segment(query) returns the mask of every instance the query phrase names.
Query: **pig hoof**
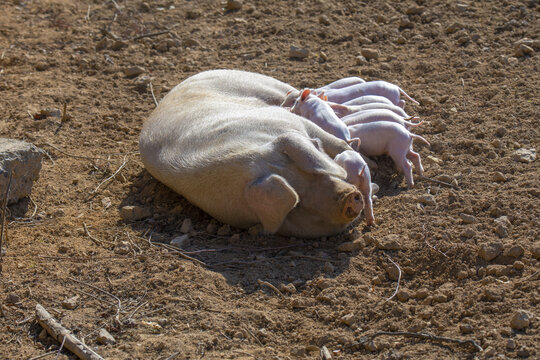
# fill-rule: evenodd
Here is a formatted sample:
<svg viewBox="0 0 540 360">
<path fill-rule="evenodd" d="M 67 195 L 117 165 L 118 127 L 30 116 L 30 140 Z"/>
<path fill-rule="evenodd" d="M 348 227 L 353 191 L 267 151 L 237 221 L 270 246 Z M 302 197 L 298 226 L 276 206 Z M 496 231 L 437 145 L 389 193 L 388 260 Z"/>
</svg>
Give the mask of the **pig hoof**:
<svg viewBox="0 0 540 360">
<path fill-rule="evenodd" d="M 363 201 L 361 196 L 359 192 L 354 192 L 350 194 L 345 198 L 342 214 L 345 218 L 349 220 L 353 220 L 359 215 L 362 210 L 363 206 Z"/>
</svg>

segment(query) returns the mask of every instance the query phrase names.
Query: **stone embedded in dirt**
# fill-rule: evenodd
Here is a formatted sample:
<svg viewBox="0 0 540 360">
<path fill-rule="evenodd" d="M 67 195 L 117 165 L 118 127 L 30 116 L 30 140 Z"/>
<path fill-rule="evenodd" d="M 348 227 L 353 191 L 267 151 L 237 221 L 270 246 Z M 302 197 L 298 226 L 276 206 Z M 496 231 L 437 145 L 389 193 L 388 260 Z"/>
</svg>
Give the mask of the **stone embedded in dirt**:
<svg viewBox="0 0 540 360">
<path fill-rule="evenodd" d="M 437 176 L 436 175 L 435 179 L 443 182 L 450 183 L 454 180 L 454 177 L 451 176 L 446 174 L 442 174 Z"/>
<path fill-rule="evenodd" d="M 341 252 L 351 252 L 359 250 L 362 248 L 362 243 L 360 239 L 358 239 L 351 242 L 345 242 L 341 244 L 337 247 L 337 250 Z"/>
<path fill-rule="evenodd" d="M 425 194 L 418 197 L 417 200 L 419 203 L 428 206 L 434 206 L 436 205 L 436 201 L 434 196 L 432 195 Z"/>
<path fill-rule="evenodd" d="M 354 324 L 356 320 L 355 315 L 351 313 L 345 315 L 339 319 L 340 322 L 348 326 L 350 326 Z"/>
<path fill-rule="evenodd" d="M 380 250 L 401 250 L 401 246 L 399 242 L 400 238 L 400 236 L 396 234 L 390 234 L 385 236 L 381 239 L 374 239 L 376 247 Z"/>
<path fill-rule="evenodd" d="M 533 48 L 529 46 L 524 44 L 520 44 L 515 50 L 514 52 L 514 56 L 517 57 L 521 57 L 534 54 L 534 50 Z"/>
<path fill-rule="evenodd" d="M 335 280 L 325 278 L 321 278 L 323 279 L 319 279 L 316 283 L 316 286 L 321 290 L 322 290 L 335 286 L 336 283 Z"/>
<path fill-rule="evenodd" d="M 184 234 L 188 233 L 192 231 L 193 227 L 191 219 L 187 218 L 185 218 L 182 223 L 180 230 L 180 232 L 184 233 Z"/>
<path fill-rule="evenodd" d="M 472 224 L 477 222 L 477 220 L 475 216 L 463 213 L 460 213 L 459 216 L 464 223 L 467 224 Z"/>
<path fill-rule="evenodd" d="M 31 193 L 33 184 L 39 177 L 39 173 L 41 169 L 41 162 L 43 155 L 43 151 L 32 144 L 18 140 L 4 138 L 0 138 L 0 192 L 2 200 L 5 195 L 9 180 L 9 174 L 12 174 L 8 199 L 8 204 L 16 203 L 22 198 L 29 196 Z"/>
<path fill-rule="evenodd" d="M 540 259 L 540 244 L 535 244 L 537 245 L 533 245 L 533 247 L 531 249 L 531 254 L 534 259 Z"/>
<path fill-rule="evenodd" d="M 397 299 L 401 302 L 406 302 L 409 300 L 410 296 L 407 290 L 405 289 L 400 289 L 396 295 Z"/>
<path fill-rule="evenodd" d="M 524 248 L 520 245 L 513 245 L 513 246 L 506 250 L 505 249 L 504 255 L 515 258 L 517 258 L 523 255 L 524 253 Z"/>
<path fill-rule="evenodd" d="M 124 48 L 129 46 L 130 45 L 126 42 L 121 40 L 116 40 L 111 46 L 110 48 L 114 51 L 118 51 Z"/>
<path fill-rule="evenodd" d="M 480 246 L 479 252 L 479 256 L 483 259 L 487 261 L 490 261 L 494 259 L 502 252 L 503 248 L 503 247 L 502 243 L 498 242 L 492 242 L 488 243 L 485 243 Z"/>
<path fill-rule="evenodd" d="M 512 317 L 510 323 L 511 328 L 517 330 L 521 330 L 529 326 L 530 325 L 531 315 L 530 313 L 526 311 L 521 309 L 516 312 Z"/>
<path fill-rule="evenodd" d="M 483 289 L 483 295 L 485 300 L 492 302 L 502 301 L 504 298 L 504 290 L 501 288 L 497 286 L 488 286 Z"/>
<path fill-rule="evenodd" d="M 421 15 L 425 10 L 425 8 L 421 6 L 414 6 L 407 8 L 406 13 L 408 15 Z"/>
<path fill-rule="evenodd" d="M 463 280 L 467 278 L 468 278 L 468 271 L 464 270 L 460 270 L 457 275 L 457 279 L 459 280 Z"/>
<path fill-rule="evenodd" d="M 365 57 L 368 60 L 376 60 L 378 59 L 380 55 L 378 50 L 370 48 L 362 48 L 361 51 L 361 55 Z"/>
<path fill-rule="evenodd" d="M 426 288 L 422 288 L 415 291 L 415 293 L 413 295 L 414 298 L 419 299 L 425 299 L 430 293 L 430 291 Z"/>
<path fill-rule="evenodd" d="M 515 349 L 516 347 L 516 343 L 514 339 L 510 338 L 511 339 L 508 339 L 506 344 L 506 348 L 511 351 Z"/>
<path fill-rule="evenodd" d="M 533 162 L 536 158 L 536 150 L 534 149 L 528 149 L 522 148 L 517 150 L 512 153 L 513 160 L 518 162 L 527 163 Z"/>
<path fill-rule="evenodd" d="M 174 238 L 170 241 L 170 245 L 183 249 L 182 248 L 189 246 L 190 241 L 189 240 L 189 235 L 187 234 L 183 234 L 185 235 L 178 236 Z"/>
<path fill-rule="evenodd" d="M 368 64 L 368 61 L 364 56 L 360 55 L 355 58 L 356 62 L 356 65 L 363 65 Z"/>
<path fill-rule="evenodd" d="M 472 333 L 474 329 L 472 325 L 470 324 L 460 324 L 459 329 L 462 334 L 468 334 Z"/>
<path fill-rule="evenodd" d="M 300 58 L 298 59 L 307 58 L 309 55 L 309 50 L 302 48 L 297 47 L 293 45 L 291 45 L 289 51 L 289 57 L 294 58 Z"/>
<path fill-rule="evenodd" d="M 489 346 L 484 349 L 483 356 L 484 359 L 488 359 L 494 357 L 497 353 L 496 349 L 494 347 L 490 346 Z"/>
<path fill-rule="evenodd" d="M 515 261 L 512 265 L 514 269 L 515 269 L 519 271 L 524 269 L 525 265 L 522 261 Z"/>
<path fill-rule="evenodd" d="M 72 297 L 71 298 L 63 300 L 61 304 L 64 309 L 72 310 L 76 308 L 78 305 L 80 296 L 76 295 Z"/>
<path fill-rule="evenodd" d="M 116 245 L 114 249 L 115 254 L 122 255 L 126 255 L 130 253 L 131 249 L 129 242 L 125 241 L 122 241 L 117 244 Z"/>
<path fill-rule="evenodd" d="M 227 2 L 225 8 L 230 11 L 233 10 L 239 10 L 241 9 L 243 5 L 243 1 L 239 0 L 227 0 Z"/>
<path fill-rule="evenodd" d="M 125 221 L 136 221 L 151 216 L 151 211 L 147 208 L 136 205 L 130 205 L 126 206 L 123 206 L 120 210 L 120 217 Z"/>
<path fill-rule="evenodd" d="M 127 78 L 134 78 L 142 74 L 146 71 L 145 69 L 139 66 L 130 66 L 132 67 L 128 67 L 123 70 L 124 74 Z"/>
<path fill-rule="evenodd" d="M 523 358 L 527 358 L 531 356 L 531 350 L 524 345 L 520 347 L 516 352 L 517 356 Z"/>
<path fill-rule="evenodd" d="M 390 280 L 395 281 L 397 281 L 399 277 L 399 271 L 395 265 L 391 264 L 389 264 L 388 266 L 387 264 L 386 271 L 388 276 Z"/>
<path fill-rule="evenodd" d="M 502 173 L 498 171 L 494 173 L 492 177 L 492 180 L 496 182 L 506 182 L 507 180 L 503 173 Z"/>
<path fill-rule="evenodd" d="M 58 253 L 63 254 L 67 253 L 68 252 L 70 248 L 66 245 L 64 244 L 62 244 L 58 246 Z"/>
<path fill-rule="evenodd" d="M 322 14 L 324 15 L 320 15 L 318 20 L 320 24 L 327 26 L 331 25 L 331 22 L 327 15 Z"/>
<path fill-rule="evenodd" d="M 476 236 L 476 232 L 471 228 L 467 228 L 466 230 L 462 232 L 460 236 L 468 239 L 472 238 Z"/>
<path fill-rule="evenodd" d="M 497 235 L 502 238 L 508 236 L 509 228 L 511 224 L 507 216 L 502 216 L 494 220 L 495 224 L 495 228 L 494 230 Z"/>
<path fill-rule="evenodd" d="M 104 345 L 110 344 L 114 344 L 117 342 L 116 341 L 112 335 L 106 330 L 101 328 L 96 339 L 98 343 Z"/>
</svg>

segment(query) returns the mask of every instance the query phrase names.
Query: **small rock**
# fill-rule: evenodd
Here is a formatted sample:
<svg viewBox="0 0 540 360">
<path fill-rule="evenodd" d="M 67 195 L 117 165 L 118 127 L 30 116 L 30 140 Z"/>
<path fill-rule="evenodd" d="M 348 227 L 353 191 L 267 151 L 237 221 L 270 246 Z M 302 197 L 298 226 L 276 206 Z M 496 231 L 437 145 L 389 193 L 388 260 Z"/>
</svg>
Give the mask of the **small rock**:
<svg viewBox="0 0 540 360">
<path fill-rule="evenodd" d="M 417 299 L 423 299 L 427 298 L 430 292 L 427 288 L 420 288 L 422 289 L 418 289 L 414 294 L 413 297 Z"/>
<path fill-rule="evenodd" d="M 344 316 L 340 318 L 340 322 L 348 326 L 350 326 L 354 324 L 356 320 L 354 314 L 350 313 L 351 314 L 344 315 Z"/>
<path fill-rule="evenodd" d="M 503 147 L 503 144 L 501 140 L 499 139 L 494 139 L 491 143 L 491 145 L 495 148 L 499 149 Z"/>
<path fill-rule="evenodd" d="M 361 51 L 361 55 L 365 57 L 368 60 L 375 60 L 379 58 L 379 51 L 375 49 L 367 48 L 362 48 Z"/>
<path fill-rule="evenodd" d="M 413 7 L 409 7 L 406 11 L 406 14 L 409 15 L 421 15 L 425 10 L 425 8 L 421 6 L 411 6 Z"/>
<path fill-rule="evenodd" d="M 523 270 L 525 266 L 525 264 L 521 261 L 515 261 L 512 266 L 513 266 L 514 269 L 519 270 Z"/>
<path fill-rule="evenodd" d="M 467 278 L 468 278 L 468 271 L 464 270 L 462 270 L 458 272 L 457 276 L 458 280 L 463 280 Z"/>
<path fill-rule="evenodd" d="M 75 309 L 78 305 L 79 299 L 80 297 L 77 295 L 67 299 L 63 300 L 61 304 L 63 308 L 70 310 L 71 310 Z"/>
<path fill-rule="evenodd" d="M 443 182 L 450 183 L 451 183 L 454 178 L 454 177 L 451 176 L 446 174 L 443 174 L 436 176 L 435 179 Z"/>
<path fill-rule="evenodd" d="M 427 195 L 422 195 L 417 198 L 417 201 L 422 204 L 428 206 L 435 206 L 436 204 L 435 196 L 426 194 Z"/>
<path fill-rule="evenodd" d="M 368 60 L 363 56 L 360 55 L 356 57 L 356 65 L 363 65 L 368 64 Z"/>
<path fill-rule="evenodd" d="M 300 58 L 298 59 L 307 58 L 309 55 L 309 51 L 306 49 L 297 47 L 291 44 L 289 52 L 289 57 L 294 58 Z"/>
<path fill-rule="evenodd" d="M 380 250 L 401 250 L 401 247 L 399 242 L 400 236 L 396 234 L 389 234 L 384 237 L 380 240 L 376 239 L 375 240 L 376 247 Z"/>
<path fill-rule="evenodd" d="M 96 339 L 98 343 L 104 345 L 110 344 L 114 344 L 117 342 L 116 341 L 112 335 L 106 330 L 105 329 L 101 329 L 98 334 L 97 339 Z"/>
<path fill-rule="evenodd" d="M 163 41 L 156 45 L 155 49 L 160 52 L 167 52 L 169 49 L 168 43 L 165 41 Z"/>
<path fill-rule="evenodd" d="M 207 226 L 206 228 L 206 232 L 210 234 L 215 234 L 217 232 L 218 228 L 218 224 L 216 222 L 212 221 L 210 221 Z"/>
<path fill-rule="evenodd" d="M 494 173 L 492 177 L 492 180 L 496 182 L 506 182 L 507 179 L 506 178 L 501 172 L 498 171 Z"/>
<path fill-rule="evenodd" d="M 512 351 L 516 348 L 516 344 L 515 340 L 510 338 L 510 339 L 507 340 L 506 347 L 508 350 Z"/>
<path fill-rule="evenodd" d="M 149 4 L 147 2 L 143 2 L 141 5 L 141 10 L 144 12 L 150 12 L 151 8 Z"/>
<path fill-rule="evenodd" d="M 456 3 L 456 9 L 460 12 L 464 12 L 468 10 L 468 5 L 464 4 L 462 4 L 458 3 L 457 5 Z"/>
<path fill-rule="evenodd" d="M 528 358 L 531 354 L 531 351 L 525 346 L 521 346 L 516 352 L 516 354 L 520 357 L 524 358 Z"/>
<path fill-rule="evenodd" d="M 228 10 L 239 10 L 242 8 L 243 4 L 243 2 L 239 0 L 228 0 L 225 7 L 227 11 Z"/>
<path fill-rule="evenodd" d="M 352 242 L 345 242 L 341 244 L 337 247 L 337 250 L 341 252 L 351 252 L 359 250 L 362 248 L 362 243 L 360 239 L 358 239 Z"/>
<path fill-rule="evenodd" d="M 495 226 L 494 230 L 497 235 L 502 238 L 507 237 L 508 235 L 508 228 L 504 225 L 500 223 L 499 223 Z"/>
<path fill-rule="evenodd" d="M 477 220 L 475 216 L 463 213 L 459 213 L 461 214 L 459 215 L 462 221 L 467 224 L 472 224 L 477 222 Z"/>
<path fill-rule="evenodd" d="M 518 48 L 516 50 L 513 56 L 520 57 L 534 54 L 534 49 L 524 44 L 520 44 Z"/>
<path fill-rule="evenodd" d="M 144 73 L 145 71 L 145 69 L 141 67 L 137 66 L 133 66 L 124 69 L 124 75 L 128 78 L 134 78 Z"/>
<path fill-rule="evenodd" d="M 111 45 L 111 49 L 114 51 L 118 51 L 124 48 L 129 46 L 130 45 L 126 42 L 121 40 L 117 40 Z"/>
<path fill-rule="evenodd" d="M 182 233 L 186 234 L 192 231 L 193 227 L 191 219 L 187 218 L 183 220 L 180 230 Z"/>
<path fill-rule="evenodd" d="M 187 38 L 182 41 L 182 45 L 186 47 L 190 47 L 191 48 L 200 46 L 200 42 L 196 39 L 192 38 Z"/>
<path fill-rule="evenodd" d="M 11 304 L 19 304 L 21 301 L 20 296 L 15 293 L 11 293 L 7 295 L 6 299 L 6 303 Z"/>
<path fill-rule="evenodd" d="M 148 209 L 140 206 L 135 205 L 131 205 L 129 206 L 125 206 L 120 209 L 120 217 L 125 221 L 136 221 L 150 216 L 152 212 Z"/>
<path fill-rule="evenodd" d="M 447 295 L 440 293 L 436 293 L 438 294 L 434 294 L 433 297 L 432 302 L 435 303 L 444 303 L 448 301 L 448 297 Z"/>
<path fill-rule="evenodd" d="M 407 290 L 403 289 L 400 289 L 396 295 L 397 299 L 401 302 L 406 302 L 409 300 L 410 296 Z"/>
<path fill-rule="evenodd" d="M 122 241 L 116 245 L 114 249 L 115 254 L 122 255 L 126 255 L 130 253 L 131 249 L 129 242 L 125 241 Z"/>
<path fill-rule="evenodd" d="M 483 292 L 484 298 L 488 301 L 494 302 L 498 301 L 502 301 L 504 297 L 504 290 L 500 288 L 496 287 L 486 287 Z"/>
<path fill-rule="evenodd" d="M 523 148 L 517 150 L 512 153 L 514 162 L 515 161 L 525 163 L 529 163 L 535 160 L 536 158 L 536 150 L 534 149 L 527 149 Z"/>
<path fill-rule="evenodd" d="M 67 245 L 63 244 L 62 244 L 58 246 L 58 253 L 62 254 L 66 254 L 69 250 L 70 249 Z"/>
<path fill-rule="evenodd" d="M 464 232 L 461 233 L 461 236 L 468 239 L 472 238 L 476 236 L 476 232 L 471 228 L 467 228 Z"/>
<path fill-rule="evenodd" d="M 499 242 L 492 242 L 483 244 L 480 246 L 479 255 L 481 258 L 487 261 L 490 261 L 494 259 L 501 253 L 503 249 L 503 245 Z"/>
<path fill-rule="evenodd" d="M 290 283 L 286 285 L 282 283 L 278 286 L 279 290 L 285 293 L 289 293 L 292 294 L 297 292 L 296 287 L 295 288 L 294 284 Z"/>
<path fill-rule="evenodd" d="M 100 51 L 106 49 L 109 45 L 109 41 L 107 37 L 105 37 L 97 43 L 95 47 L 96 51 Z"/>
<path fill-rule="evenodd" d="M 231 229 L 229 225 L 225 224 L 220 227 L 217 232 L 217 235 L 222 236 L 227 236 L 231 234 Z"/>
<path fill-rule="evenodd" d="M 496 349 L 490 346 L 489 346 L 484 350 L 483 354 L 485 358 L 490 358 L 496 355 Z"/>
<path fill-rule="evenodd" d="M 400 35 L 396 40 L 397 44 L 405 44 L 407 43 L 407 39 L 404 37 Z"/>
<path fill-rule="evenodd" d="M 504 254 L 507 256 L 514 257 L 512 258 L 517 258 L 523 255 L 524 253 L 524 248 L 520 245 L 515 245 L 505 251 Z"/>
<path fill-rule="evenodd" d="M 38 337 L 39 340 L 44 341 L 47 339 L 48 335 L 47 331 L 44 329 L 42 329 L 39 334 Z"/>
<path fill-rule="evenodd" d="M 326 26 L 328 26 L 332 23 L 331 22 L 327 15 L 322 15 L 320 16 L 319 17 L 319 23 L 320 23 Z"/>
<path fill-rule="evenodd" d="M 174 246 L 181 249 L 185 247 L 189 246 L 189 235 L 187 234 L 183 234 L 185 235 L 178 236 L 174 238 L 170 241 L 170 245 Z"/>
<path fill-rule="evenodd" d="M 335 281 L 331 279 L 327 279 L 323 278 L 324 279 L 319 279 L 316 284 L 317 287 L 321 290 L 323 290 L 331 287 L 335 285 Z"/>
<path fill-rule="evenodd" d="M 387 266 L 386 271 L 388 275 L 389 279 L 390 279 L 393 281 L 397 281 L 399 277 L 399 271 L 396 266 L 393 265 L 393 264 Z"/>
<path fill-rule="evenodd" d="M 101 203 L 104 208 L 107 209 L 112 206 L 112 203 L 110 198 L 108 197 L 104 197 L 103 199 L 102 197 Z"/>
<path fill-rule="evenodd" d="M 473 332 L 473 326 L 469 324 L 460 324 L 459 328 L 461 333 L 464 334 L 469 334 Z"/>
<path fill-rule="evenodd" d="M 511 328 L 517 330 L 521 330 L 529 326 L 530 322 L 530 315 L 527 311 L 523 310 L 518 310 L 513 316 L 510 322 L 510 324 Z"/>
<path fill-rule="evenodd" d="M 170 214 L 174 216 L 177 216 L 181 214 L 183 209 L 183 207 L 180 203 L 170 210 Z"/>
<path fill-rule="evenodd" d="M 534 245 L 531 249 L 531 253 L 532 257 L 536 259 L 540 259 L 540 244 L 536 244 L 538 245 Z"/>
</svg>

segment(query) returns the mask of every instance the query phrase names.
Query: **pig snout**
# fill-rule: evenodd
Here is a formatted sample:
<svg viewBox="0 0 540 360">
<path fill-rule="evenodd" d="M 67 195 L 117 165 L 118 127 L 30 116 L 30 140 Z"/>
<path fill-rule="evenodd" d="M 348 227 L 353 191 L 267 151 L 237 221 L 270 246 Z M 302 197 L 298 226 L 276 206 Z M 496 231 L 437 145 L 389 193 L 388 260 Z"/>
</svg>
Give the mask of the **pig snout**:
<svg viewBox="0 0 540 360">
<path fill-rule="evenodd" d="M 355 190 L 345 196 L 342 202 L 342 215 L 346 220 L 351 221 L 355 219 L 359 215 L 362 210 L 363 206 L 363 202 L 362 197 L 359 191 Z"/>
</svg>

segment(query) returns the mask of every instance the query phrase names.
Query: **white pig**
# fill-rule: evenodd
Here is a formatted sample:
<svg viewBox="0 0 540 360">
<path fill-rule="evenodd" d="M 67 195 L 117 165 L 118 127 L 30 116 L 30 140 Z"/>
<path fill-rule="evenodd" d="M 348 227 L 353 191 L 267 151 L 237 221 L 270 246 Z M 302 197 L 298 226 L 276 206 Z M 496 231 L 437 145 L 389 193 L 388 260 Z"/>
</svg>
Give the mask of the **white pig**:
<svg viewBox="0 0 540 360">
<path fill-rule="evenodd" d="M 362 79 L 358 77 L 346 77 L 348 78 L 343 78 L 335 81 L 322 87 L 317 89 L 318 90 L 324 91 L 330 89 L 339 89 L 354 85 L 361 83 L 365 83 L 365 80 Z"/>
<path fill-rule="evenodd" d="M 345 105 L 329 102 L 329 104 L 334 111 L 338 117 L 342 118 L 345 116 L 362 111 L 367 110 L 384 109 L 392 111 L 398 115 L 404 118 L 411 118 L 401 107 L 391 104 L 385 103 L 368 103 L 360 105 Z"/>
<path fill-rule="evenodd" d="M 419 135 L 413 134 L 397 123 L 385 121 L 380 121 L 354 125 L 349 127 L 352 136 L 360 137 L 360 144 L 359 151 L 368 156 L 388 155 L 392 158 L 397 168 L 402 171 L 406 179 L 409 188 L 415 187 L 412 175 L 412 169 L 410 161 L 414 164 L 417 172 L 423 176 L 423 167 L 422 167 L 419 154 L 413 151 L 412 146 L 414 139 L 418 139 L 429 145 L 429 142 Z"/>
<path fill-rule="evenodd" d="M 351 150 L 349 150 L 337 155 L 334 159 L 335 162 L 346 170 L 347 174 L 347 181 L 357 187 L 362 195 L 364 204 L 364 212 L 367 225 L 371 225 L 374 224 L 375 220 L 373 213 L 371 176 L 370 171 L 366 163 L 358 152 Z"/>
<path fill-rule="evenodd" d="M 349 130 L 342 120 L 340 120 L 326 101 L 321 98 L 323 94 L 316 96 L 308 89 L 304 89 L 291 108 L 291 112 L 310 120 L 329 133 L 341 139 L 346 141 L 350 144 L 356 144 L 353 147 L 357 148 L 357 144 L 357 139 L 351 139 Z"/>
<path fill-rule="evenodd" d="M 377 80 L 379 81 L 373 81 L 362 83 L 360 83 L 340 89 L 328 89 L 325 93 L 329 101 L 342 104 L 356 98 L 368 95 L 376 95 L 385 97 L 390 100 L 393 104 L 404 108 L 405 102 L 399 98 L 401 94 L 409 100 L 418 105 L 418 102 L 405 93 L 406 92 L 396 85 L 385 81 Z"/>
<path fill-rule="evenodd" d="M 346 182 L 346 171 L 332 160 L 337 154 L 351 149 L 346 142 L 329 134 L 311 122 L 279 106 L 288 91 L 294 89 L 289 85 L 264 75 L 234 70 L 214 70 L 200 73 L 185 80 L 170 91 L 162 100 L 144 124 L 140 137 L 139 146 L 143 164 L 153 176 L 220 221 L 244 229 L 261 223 L 265 232 L 300 237 L 318 237 L 337 233 L 347 227 L 362 211 L 361 195 L 355 186 Z"/>
<path fill-rule="evenodd" d="M 348 126 L 350 126 L 363 123 L 367 123 L 379 121 L 387 121 L 397 123 L 403 126 L 408 129 L 415 127 L 421 124 L 423 122 L 415 123 L 406 120 L 402 117 L 390 110 L 384 109 L 374 109 L 372 110 L 366 110 L 348 115 L 340 119 Z M 410 119 L 417 119 L 417 117 L 409 118 Z"/>
</svg>

